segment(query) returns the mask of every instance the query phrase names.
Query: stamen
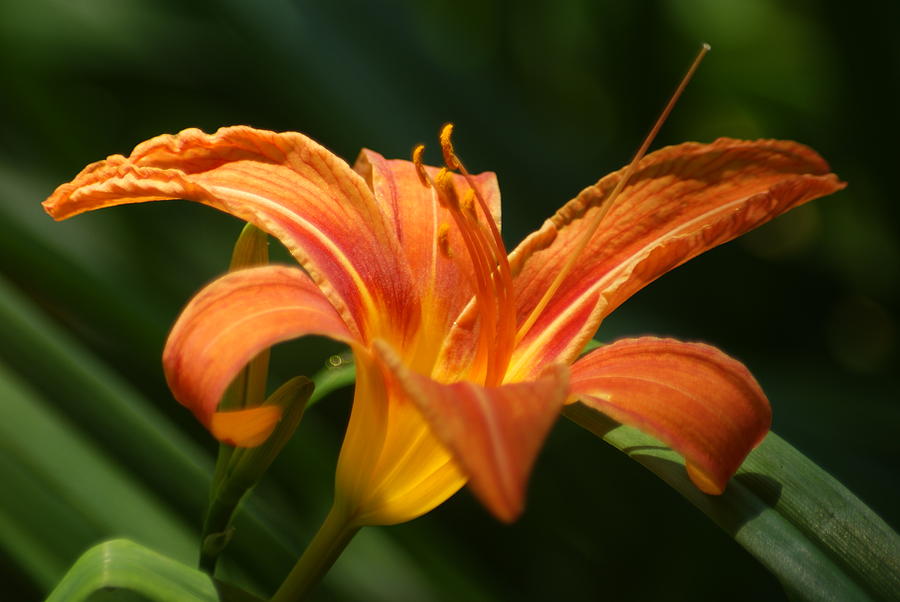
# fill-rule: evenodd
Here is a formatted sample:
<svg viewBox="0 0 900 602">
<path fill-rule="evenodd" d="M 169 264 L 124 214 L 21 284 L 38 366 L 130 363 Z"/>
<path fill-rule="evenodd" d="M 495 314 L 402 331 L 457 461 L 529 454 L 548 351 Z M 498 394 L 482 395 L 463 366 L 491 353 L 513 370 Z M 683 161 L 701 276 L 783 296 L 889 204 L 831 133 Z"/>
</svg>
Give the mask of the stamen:
<svg viewBox="0 0 900 602">
<path fill-rule="evenodd" d="M 513 297 L 512 279 L 505 247 L 492 214 L 473 177 L 465 168 L 453 149 L 452 140 L 453 124 L 449 123 L 441 128 L 440 141 L 446 165 L 433 179 L 427 172 L 422 162 L 423 146 L 417 146 L 412 153 L 418 176 L 425 186 L 430 184 L 440 205 L 449 211 L 461 235 L 472 265 L 475 287 L 476 307 L 481 319 L 481 328 L 475 362 L 485 367 L 484 382 L 488 386 L 501 384 L 510 360 L 515 339 L 515 305 Z M 449 226 L 442 224 L 439 229 L 436 242 L 441 252 L 449 256 Z M 458 169 L 469 187 L 460 198 L 452 179 L 453 169 Z M 484 217 L 485 226 L 479 218 L 479 209 Z"/>
<path fill-rule="evenodd" d="M 451 170 L 461 169 L 461 166 L 454 152 L 451 139 L 454 125 L 451 123 L 447 123 L 442 128 L 439 137 L 446 166 Z"/>
<path fill-rule="evenodd" d="M 443 154 L 448 167 L 459 169 L 485 218 L 489 231 L 489 236 L 483 237 L 485 245 L 493 261 L 490 273 L 496 297 L 497 306 L 500 310 L 500 319 L 495 336 L 495 340 L 491 342 L 492 351 L 488 354 L 488 371 L 485 384 L 492 385 L 499 384 L 511 357 L 515 341 L 515 307 L 511 271 L 509 267 L 506 249 L 499 231 L 487 204 L 473 178 L 455 152 L 452 143 L 453 123 L 448 123 L 441 129 L 440 138 Z"/>
<path fill-rule="evenodd" d="M 497 319 L 498 309 L 502 308 L 501 299 L 497 292 L 496 281 L 494 277 L 495 263 L 493 259 L 493 253 L 488 244 L 488 240 L 483 236 L 477 224 L 466 218 L 461 211 L 457 211 L 455 217 L 463 234 L 464 240 L 468 240 L 469 251 L 477 278 L 481 283 L 481 293 L 476 295 L 479 312 L 482 318 L 481 333 L 478 344 L 478 356 L 486 359 L 485 385 L 495 384 L 490 379 L 495 370 L 496 359 L 492 351 L 492 345 L 497 334 L 498 323 Z"/>
<path fill-rule="evenodd" d="M 496 307 L 494 307 L 490 293 L 491 275 L 492 269 L 485 251 L 483 237 L 477 236 L 478 228 L 473 229 L 460 209 L 460 203 L 449 172 L 446 168 L 442 168 L 434 179 L 422 167 L 421 172 L 440 205 L 448 209 L 460 233 L 473 266 L 473 274 L 475 281 L 475 294 L 478 310 L 481 315 L 483 327 L 487 332 L 494 332 L 496 322 Z M 490 359 L 490 352 L 483 343 L 484 336 L 480 342 L 478 355 L 487 354 Z M 444 225 L 449 235 L 449 226 L 443 223 L 438 232 L 438 243 L 440 247 Z M 447 238 L 447 250 L 449 254 L 449 238 Z M 421 152 L 419 156 L 421 166 Z"/>
<path fill-rule="evenodd" d="M 464 194 L 460 202 L 460 206 L 464 214 L 477 221 L 477 215 L 475 211 L 475 205 L 474 192 L 469 188 Z"/>
<path fill-rule="evenodd" d="M 423 160 L 423 155 L 425 148 L 424 144 L 419 144 L 413 149 L 412 158 L 415 168 L 417 176 L 424 187 L 429 188 L 431 185 L 430 181 L 424 167 Z"/>
<path fill-rule="evenodd" d="M 452 257 L 449 242 L 449 236 L 450 226 L 446 223 L 441 223 L 438 230 L 437 237 L 437 242 L 439 250 L 445 257 L 449 259 Z"/>
<path fill-rule="evenodd" d="M 705 56 L 711 48 L 708 43 L 703 43 L 700 50 L 652 128 L 628 165 L 611 193 L 603 203 L 580 239 L 574 251 L 570 253 L 568 259 L 538 303 L 519 328 L 516 337 L 516 343 L 520 342 L 528 333 L 564 280 L 568 276 L 605 217 L 613 206 L 616 199 L 626 185 L 666 120 Z"/>
<path fill-rule="evenodd" d="M 433 182 L 434 186 L 438 191 L 438 199 L 443 206 L 451 210 L 459 210 L 459 205 L 460 201 L 452 181 L 452 173 L 445 167 L 440 169 Z"/>
</svg>

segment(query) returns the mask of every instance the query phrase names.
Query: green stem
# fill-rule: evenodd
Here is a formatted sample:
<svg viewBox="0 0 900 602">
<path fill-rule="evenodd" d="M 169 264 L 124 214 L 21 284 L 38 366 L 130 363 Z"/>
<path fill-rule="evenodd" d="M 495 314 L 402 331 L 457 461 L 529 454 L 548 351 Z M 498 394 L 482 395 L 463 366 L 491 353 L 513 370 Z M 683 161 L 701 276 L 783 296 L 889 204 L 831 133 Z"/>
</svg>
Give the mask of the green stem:
<svg viewBox="0 0 900 602">
<path fill-rule="evenodd" d="M 215 495 L 211 501 L 202 527 L 199 563 L 199 569 L 214 576 L 218 557 L 230 538 L 228 526 L 242 496 L 229 496 Z M 214 493 L 221 494 L 221 487 L 220 489 Z"/>
<path fill-rule="evenodd" d="M 328 571 L 360 528 L 347 519 L 345 513 L 332 508 L 324 522 L 285 580 L 272 598 L 270 602 L 297 602 L 305 599 Z"/>
</svg>

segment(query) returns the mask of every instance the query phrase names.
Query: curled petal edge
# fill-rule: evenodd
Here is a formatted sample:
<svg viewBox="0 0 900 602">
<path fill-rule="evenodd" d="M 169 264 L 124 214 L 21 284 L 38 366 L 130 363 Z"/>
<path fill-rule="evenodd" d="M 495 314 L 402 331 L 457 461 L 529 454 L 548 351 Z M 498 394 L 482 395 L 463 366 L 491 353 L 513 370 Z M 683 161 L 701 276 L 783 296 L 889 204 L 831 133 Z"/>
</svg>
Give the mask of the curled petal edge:
<svg viewBox="0 0 900 602">
<path fill-rule="evenodd" d="M 744 365 L 709 345 L 648 337 L 624 340 L 599 348 L 579 359 L 572 367 L 570 403 L 577 401 L 616 420 L 653 436 L 672 448 L 685 458 L 689 477 L 700 490 L 708 494 L 721 494 L 746 456 L 765 436 L 771 426 L 771 408 L 763 391 Z"/>
<path fill-rule="evenodd" d="M 240 370 L 257 354 L 276 343 L 306 335 L 321 335 L 349 343 L 355 340 L 340 316 L 308 276 L 301 269 L 279 266 L 267 266 L 232 272 L 216 280 L 203 289 L 188 303 L 171 331 L 163 356 L 166 378 L 176 399 L 187 408 L 221 441 L 241 447 L 253 447 L 264 442 L 281 417 L 281 409 L 273 404 L 237 410 L 217 411 L 217 407 L 227 387 Z"/>
<path fill-rule="evenodd" d="M 813 150 L 796 142 L 772 140 L 745 141 L 722 138 L 711 144 L 688 143 L 664 148 L 645 156 L 632 178 L 611 206 L 605 206 L 623 171 L 606 176 L 564 206 L 510 254 L 510 264 L 516 280 L 519 322 L 530 313 L 570 256 L 593 216 L 608 210 L 578 262 L 514 353 L 512 370 L 522 379 L 551 362 L 573 360 L 606 316 L 634 293 L 661 275 L 705 251 L 730 240 L 806 202 L 842 189 L 847 185 L 829 172 L 829 165 Z"/>
<path fill-rule="evenodd" d="M 312 277 L 358 336 L 365 337 L 377 331 L 382 338 L 394 337 L 398 345 L 415 330 L 417 301 L 413 278 L 402 258 L 397 238 L 365 180 L 338 157 L 308 137 L 294 132 L 278 133 L 236 125 L 207 134 L 193 127 L 172 135 L 161 135 L 139 144 L 128 157 L 114 155 L 86 167 L 70 182 L 60 185 L 42 205 L 54 219 L 61 220 L 87 211 L 119 205 L 179 198 L 201 203 L 252 223 L 280 240 Z"/>
</svg>

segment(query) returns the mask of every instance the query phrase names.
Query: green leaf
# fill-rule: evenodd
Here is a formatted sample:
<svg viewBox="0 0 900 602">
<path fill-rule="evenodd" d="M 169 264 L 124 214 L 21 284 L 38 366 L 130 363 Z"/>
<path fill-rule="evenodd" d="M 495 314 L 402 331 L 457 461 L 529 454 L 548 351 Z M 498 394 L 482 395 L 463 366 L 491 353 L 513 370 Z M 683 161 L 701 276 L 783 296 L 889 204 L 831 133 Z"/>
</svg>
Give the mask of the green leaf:
<svg viewBox="0 0 900 602">
<path fill-rule="evenodd" d="M 216 581 L 205 573 L 128 540 L 116 539 L 96 545 L 83 554 L 47 598 L 47 602 L 79 602 L 88 599 L 98 591 L 123 590 L 137 594 L 152 601 L 165 602 L 175 600 L 187 602 L 257 602 L 259 598 Z"/>
<path fill-rule="evenodd" d="M 660 477 L 708 516 L 754 556 L 778 578 L 789 595 L 796 600 L 842 600 L 895 599 L 900 589 L 900 538 L 886 523 L 835 479 L 773 432 L 746 459 L 721 496 L 708 496 L 699 491 L 687 477 L 682 457 L 651 437 L 633 428 L 621 425 L 582 403 L 568 405 L 564 412 L 567 417 L 619 449 Z"/>
<path fill-rule="evenodd" d="M 70 562 L 88 545 L 112 533 L 133 537 L 163 549 L 179 558 L 188 559 L 194 555 L 194 538 L 187 526 L 149 490 L 104 454 L 0 363 L 0 461 L 0 545 L 37 581 L 50 586 Z"/>
<path fill-rule="evenodd" d="M 181 504 L 180 511 L 190 511 L 203 506 L 211 465 L 208 455 L 169 421 L 161 412 L 69 335 L 37 311 L 0 277 L 0 338 L 4 343 L 0 351 L 0 357 L 46 399 L 52 400 L 54 409 L 80 426 L 83 434 L 99 444 L 110 457 L 146 479 L 149 485 L 162 496 Z M 167 466 L 165 471 L 158 470 L 160 466 Z M 164 403 L 175 403 L 167 398 Z"/>
</svg>

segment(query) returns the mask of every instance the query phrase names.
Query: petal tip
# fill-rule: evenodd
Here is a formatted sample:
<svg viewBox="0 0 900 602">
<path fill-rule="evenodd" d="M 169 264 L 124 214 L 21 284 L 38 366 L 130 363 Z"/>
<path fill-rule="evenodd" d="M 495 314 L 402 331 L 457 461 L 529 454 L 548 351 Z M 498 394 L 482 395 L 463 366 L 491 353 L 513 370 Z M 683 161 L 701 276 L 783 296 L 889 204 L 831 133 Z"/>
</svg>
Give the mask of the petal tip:
<svg viewBox="0 0 900 602">
<path fill-rule="evenodd" d="M 282 415 L 282 407 L 273 405 L 266 405 L 232 411 L 222 411 L 214 413 L 210 419 L 209 430 L 221 442 L 237 447 L 256 447 L 264 443 L 280 420 Z"/>
<path fill-rule="evenodd" d="M 685 466 L 688 476 L 695 486 L 702 492 L 708 495 L 721 495 L 724 491 L 727 485 L 727 479 L 723 482 L 713 477 L 690 462 L 686 462 Z"/>
<path fill-rule="evenodd" d="M 524 491 L 518 495 L 507 505 L 502 505 L 492 504 L 487 506 L 491 514 L 499 521 L 507 525 L 512 524 L 518 520 L 522 515 L 524 511 Z"/>
</svg>

